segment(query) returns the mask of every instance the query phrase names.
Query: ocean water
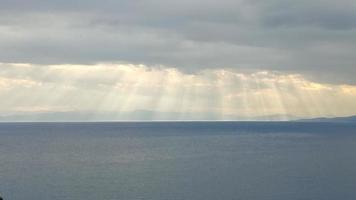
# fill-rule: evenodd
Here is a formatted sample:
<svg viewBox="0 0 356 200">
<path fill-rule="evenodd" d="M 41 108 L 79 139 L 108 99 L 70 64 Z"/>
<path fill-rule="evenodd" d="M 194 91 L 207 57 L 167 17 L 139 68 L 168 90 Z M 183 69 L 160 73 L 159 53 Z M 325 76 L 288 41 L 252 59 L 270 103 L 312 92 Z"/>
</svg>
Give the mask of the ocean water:
<svg viewBox="0 0 356 200">
<path fill-rule="evenodd" d="M 84 200 L 92 199 L 109 200 L 320 200 L 356 200 L 356 123 L 251 122 L 166 122 L 136 123 L 0 123 L 0 192 L 5 200 Z"/>
</svg>

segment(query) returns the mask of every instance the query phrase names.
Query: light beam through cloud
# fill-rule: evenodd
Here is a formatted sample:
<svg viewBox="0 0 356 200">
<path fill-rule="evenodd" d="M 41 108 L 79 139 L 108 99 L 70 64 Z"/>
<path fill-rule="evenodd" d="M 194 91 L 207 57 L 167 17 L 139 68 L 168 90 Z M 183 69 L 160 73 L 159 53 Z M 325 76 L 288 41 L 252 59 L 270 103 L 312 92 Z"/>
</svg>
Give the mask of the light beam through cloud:
<svg viewBox="0 0 356 200">
<path fill-rule="evenodd" d="M 327 116 L 340 116 L 351 115 L 356 112 L 356 86 L 318 83 L 309 80 L 298 74 L 289 74 L 273 71 L 239 72 L 235 70 L 223 69 L 205 70 L 190 74 L 182 72 L 172 67 L 123 64 L 71 65 L 38 65 L 2 63 L 0 73 L 0 111 L 2 116 L 9 115 L 29 115 L 33 116 L 59 112 L 64 113 L 87 113 L 89 119 L 101 119 L 100 115 L 105 115 L 108 120 L 142 119 L 163 120 L 167 119 L 172 120 L 210 119 L 231 120 L 278 119 L 283 120 Z"/>
</svg>

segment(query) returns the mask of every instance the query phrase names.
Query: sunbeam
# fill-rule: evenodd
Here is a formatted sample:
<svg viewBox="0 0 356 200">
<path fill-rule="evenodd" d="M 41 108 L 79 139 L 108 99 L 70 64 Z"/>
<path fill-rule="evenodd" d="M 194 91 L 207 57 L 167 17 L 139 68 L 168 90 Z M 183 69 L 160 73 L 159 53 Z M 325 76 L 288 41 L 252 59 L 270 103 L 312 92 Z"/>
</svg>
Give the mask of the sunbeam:
<svg viewBox="0 0 356 200">
<path fill-rule="evenodd" d="M 173 68 L 126 64 L 68 65 L 52 65 L 46 66 L 40 65 L 3 63 L 0 72 L 0 108 L 2 115 L 21 115 L 25 114 L 35 120 L 43 114 L 59 113 L 85 115 L 85 119 L 92 120 L 127 120 L 132 119 L 167 120 L 217 119 L 222 120 L 287 120 L 292 119 L 325 116 L 343 116 L 352 114 L 356 109 L 356 87 L 352 85 L 336 85 L 319 83 L 308 80 L 300 74 L 286 74 L 270 71 L 261 71 L 244 73 L 226 69 L 200 71 L 195 73 L 185 73 Z"/>
</svg>

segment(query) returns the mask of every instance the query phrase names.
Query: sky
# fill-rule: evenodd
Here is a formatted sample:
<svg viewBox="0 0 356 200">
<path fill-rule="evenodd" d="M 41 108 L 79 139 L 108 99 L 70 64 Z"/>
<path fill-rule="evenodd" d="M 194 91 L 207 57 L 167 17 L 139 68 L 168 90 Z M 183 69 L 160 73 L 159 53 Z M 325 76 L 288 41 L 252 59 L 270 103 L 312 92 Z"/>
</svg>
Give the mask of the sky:
<svg viewBox="0 0 356 200">
<path fill-rule="evenodd" d="M 328 117 L 356 115 L 356 1 L 352 0 L 269 0 L 108 0 L 54 0 L 50 1 L 36 0 L 0 0 L 0 120 L 85 120 L 276 120 L 285 120 L 299 118 Z"/>
</svg>

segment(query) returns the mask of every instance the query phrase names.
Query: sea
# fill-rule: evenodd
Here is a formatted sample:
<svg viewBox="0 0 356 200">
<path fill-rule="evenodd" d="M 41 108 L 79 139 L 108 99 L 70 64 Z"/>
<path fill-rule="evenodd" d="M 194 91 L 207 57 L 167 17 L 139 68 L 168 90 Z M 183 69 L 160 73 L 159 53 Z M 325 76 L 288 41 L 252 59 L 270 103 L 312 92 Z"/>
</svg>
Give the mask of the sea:
<svg viewBox="0 0 356 200">
<path fill-rule="evenodd" d="M 117 122 L 73 123 L 0 123 L 0 194 L 4 200 L 218 200 L 356 200 L 356 123 L 306 122 L 226 122 Z"/>
</svg>

